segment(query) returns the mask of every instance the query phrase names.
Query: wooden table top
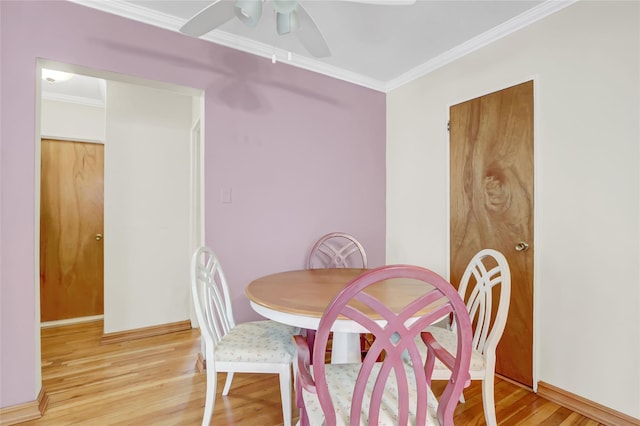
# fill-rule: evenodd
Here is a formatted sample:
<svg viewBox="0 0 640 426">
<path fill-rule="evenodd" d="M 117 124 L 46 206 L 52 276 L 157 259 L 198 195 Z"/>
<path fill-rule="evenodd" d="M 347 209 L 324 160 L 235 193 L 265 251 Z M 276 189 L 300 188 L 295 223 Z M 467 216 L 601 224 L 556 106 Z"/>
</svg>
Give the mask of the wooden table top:
<svg viewBox="0 0 640 426">
<path fill-rule="evenodd" d="M 254 303 L 269 309 L 289 314 L 317 317 L 321 317 L 326 308 L 336 294 L 348 284 L 354 278 L 366 271 L 366 269 L 333 268 L 335 269 L 315 269 L 283 272 L 259 278 L 251 282 L 245 290 L 246 295 Z M 366 292 L 381 300 L 394 311 L 399 311 L 411 301 L 431 290 L 432 286 L 421 281 L 410 279 L 393 279 L 379 282 L 368 288 Z M 367 307 L 358 306 L 366 314 L 372 314 Z"/>
</svg>

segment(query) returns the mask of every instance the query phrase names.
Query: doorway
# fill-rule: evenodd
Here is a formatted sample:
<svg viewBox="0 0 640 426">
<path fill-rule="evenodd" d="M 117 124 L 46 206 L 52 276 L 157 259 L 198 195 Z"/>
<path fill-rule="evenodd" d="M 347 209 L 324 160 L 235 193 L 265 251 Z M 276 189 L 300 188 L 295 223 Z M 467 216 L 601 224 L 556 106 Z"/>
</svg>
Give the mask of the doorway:
<svg viewBox="0 0 640 426">
<path fill-rule="evenodd" d="M 43 146 L 40 138 L 96 142 L 104 146 L 104 222 L 107 229 L 107 217 L 111 218 L 111 232 L 92 232 L 93 241 L 98 242 L 96 234 L 101 234 L 104 253 L 104 285 L 105 333 L 109 316 L 116 331 L 189 320 L 191 299 L 188 284 L 188 262 L 195 245 L 202 245 L 203 167 L 192 170 L 195 165 L 190 162 L 190 150 L 202 150 L 203 131 L 198 131 L 192 142 L 188 137 L 193 124 L 201 121 L 204 113 L 203 91 L 199 90 L 44 60 L 38 60 L 38 76 L 44 68 L 63 71 L 77 77 L 100 79 L 105 82 L 102 105 L 88 103 L 63 93 L 61 83 L 55 97 L 43 96 L 44 90 L 39 90 L 38 107 L 36 159 L 36 229 L 40 230 L 41 210 L 40 197 L 42 193 L 40 166 L 43 161 Z M 120 282 L 122 272 L 138 271 L 137 276 L 149 277 L 149 263 L 155 272 L 167 267 L 182 274 L 179 279 L 173 279 L 170 287 L 150 278 L 142 281 L 130 276 L 127 283 L 110 296 L 107 288 L 113 288 L 109 282 Z M 151 303 L 160 318 L 152 318 L 153 324 L 139 324 L 150 316 L 144 316 L 151 309 L 140 309 L 142 297 L 150 302 L 149 290 L 138 283 L 144 283 L 148 286 L 160 286 L 166 291 L 151 293 L 171 299 L 169 309 L 157 308 L 158 304 Z M 136 213 L 140 206 L 154 206 L 153 202 L 159 198 L 176 205 L 181 209 L 179 216 L 163 217 L 167 209 L 157 209 L 153 215 Z M 149 241 L 138 234 L 146 225 L 149 234 L 149 223 L 161 228 L 164 243 L 175 250 L 153 243 L 141 247 L 139 241 Z M 153 262 L 158 262 L 157 256 L 145 264 L 138 262 L 127 264 L 113 262 L 114 258 L 128 260 L 155 249 L 168 256 L 153 267 Z M 179 219 L 181 224 L 178 233 L 184 243 L 174 244 L 169 229 Z M 162 125 L 141 122 L 144 117 L 155 116 L 164 112 L 170 116 L 157 119 Z M 120 101 L 113 96 L 108 118 L 105 106 L 108 94 L 120 91 Z M 146 102 L 138 111 L 144 114 L 140 119 L 129 111 L 141 102 Z M 38 243 L 34 259 L 37 267 L 44 256 Z M 174 165 L 179 166 L 182 182 L 172 178 Z M 40 285 L 37 281 L 36 306 L 40 313 Z M 123 225 L 121 219 L 135 217 L 137 222 Z M 126 247 L 126 252 L 115 247 L 116 240 Z M 164 320 L 163 314 L 170 311 L 174 308 L 173 316 Z M 176 201 L 172 196 L 178 190 L 182 199 Z M 117 322 L 124 318 L 130 322 L 123 325 Z M 120 276 L 115 276 L 113 268 L 119 268 Z M 112 123 L 107 132 L 104 122 Z M 107 312 L 110 306 L 116 306 L 115 310 Z M 50 82 L 37 85 L 50 87 Z M 152 222 L 162 217 L 163 223 Z M 131 243 L 131 238 L 139 238 L 135 243 Z M 93 107 L 94 113 L 85 112 Z M 157 168 L 149 170 L 149 164 Z M 77 112 L 84 108 L 84 114 Z"/>
<path fill-rule="evenodd" d="M 533 110 L 533 80 L 452 106 L 450 110 L 450 280 L 457 286 L 469 260 L 482 248 L 493 248 L 505 254 L 511 271 L 511 297 L 509 313 L 505 330 L 497 349 L 496 373 L 529 388 L 533 388 L 533 217 Z"/>
</svg>

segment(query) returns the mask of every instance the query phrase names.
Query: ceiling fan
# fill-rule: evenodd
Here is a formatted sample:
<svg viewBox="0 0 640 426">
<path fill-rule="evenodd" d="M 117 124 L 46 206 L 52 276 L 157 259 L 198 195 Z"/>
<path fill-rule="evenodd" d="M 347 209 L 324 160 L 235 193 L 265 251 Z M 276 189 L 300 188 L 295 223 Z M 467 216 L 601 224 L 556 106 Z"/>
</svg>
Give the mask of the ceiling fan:
<svg viewBox="0 0 640 426">
<path fill-rule="evenodd" d="M 261 18 L 264 0 L 215 0 L 212 4 L 199 11 L 182 26 L 179 31 L 187 35 L 198 37 L 211 31 L 236 17 L 248 26 L 255 26 Z M 303 5 L 300 0 L 270 0 L 275 11 L 276 17 L 276 30 L 279 35 L 292 33 L 313 56 L 319 58 L 331 56 L 331 52 L 320 30 Z M 362 3 L 397 5 L 412 5 L 417 0 L 341 0 Z"/>
</svg>

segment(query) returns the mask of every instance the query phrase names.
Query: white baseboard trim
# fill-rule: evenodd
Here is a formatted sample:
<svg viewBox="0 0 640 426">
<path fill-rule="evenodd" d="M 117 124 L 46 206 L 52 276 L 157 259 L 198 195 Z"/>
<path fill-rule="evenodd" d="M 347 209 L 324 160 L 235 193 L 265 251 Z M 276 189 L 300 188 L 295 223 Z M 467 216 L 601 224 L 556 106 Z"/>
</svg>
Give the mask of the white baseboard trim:
<svg viewBox="0 0 640 426">
<path fill-rule="evenodd" d="M 41 328 L 46 328 L 67 325 L 77 324 L 79 323 L 95 321 L 104 319 L 104 315 L 97 315 L 95 316 L 91 316 L 74 318 L 45 322 L 41 322 Z"/>
</svg>

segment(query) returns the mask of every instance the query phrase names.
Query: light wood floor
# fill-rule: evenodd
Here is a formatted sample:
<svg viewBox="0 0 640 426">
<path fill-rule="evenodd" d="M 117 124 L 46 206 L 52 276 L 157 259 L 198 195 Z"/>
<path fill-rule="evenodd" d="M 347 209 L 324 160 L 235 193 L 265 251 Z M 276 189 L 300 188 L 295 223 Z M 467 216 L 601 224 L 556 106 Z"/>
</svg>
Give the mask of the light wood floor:
<svg viewBox="0 0 640 426">
<path fill-rule="evenodd" d="M 43 385 L 50 398 L 48 408 L 41 419 L 22 424 L 30 425 L 199 425 L 203 411 L 206 380 L 205 375 L 196 372 L 195 363 L 199 347 L 199 331 L 193 330 L 121 343 L 101 345 L 102 321 L 42 330 L 42 347 Z M 221 373 L 212 425 L 226 425 L 269 426 L 282 424 L 280 398 L 277 375 L 236 374 L 229 396 L 222 398 L 220 394 L 224 377 Z M 513 384 L 497 379 L 496 386 L 497 419 L 500 425 L 598 425 L 598 423 L 565 409 Z M 465 391 L 466 403 L 458 406 L 455 419 L 458 425 L 484 425 L 481 393 L 479 382 L 475 382 Z"/>
</svg>

